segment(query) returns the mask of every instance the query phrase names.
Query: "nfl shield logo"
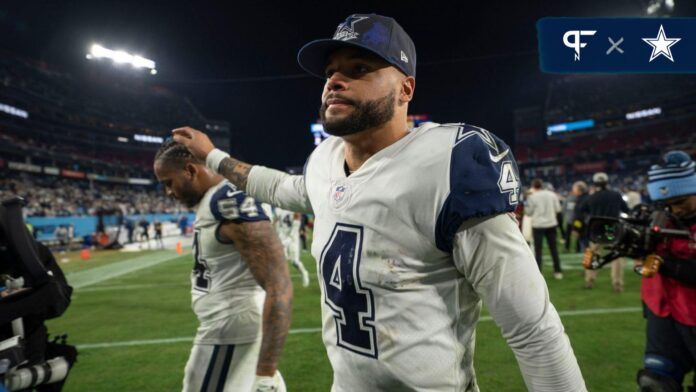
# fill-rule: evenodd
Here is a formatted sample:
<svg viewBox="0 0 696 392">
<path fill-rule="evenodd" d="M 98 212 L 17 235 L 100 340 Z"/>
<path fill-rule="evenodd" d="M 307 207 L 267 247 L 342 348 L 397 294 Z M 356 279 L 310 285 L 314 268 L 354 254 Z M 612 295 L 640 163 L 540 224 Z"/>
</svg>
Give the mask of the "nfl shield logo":
<svg viewBox="0 0 696 392">
<path fill-rule="evenodd" d="M 346 188 L 342 185 L 338 185 L 337 187 L 336 185 L 333 195 L 333 199 L 336 203 L 340 203 L 343 199 L 345 195 Z"/>
<path fill-rule="evenodd" d="M 349 203 L 350 195 L 350 186 L 344 182 L 334 182 L 331 187 L 330 194 L 330 206 L 335 210 L 341 210 L 346 207 Z"/>
</svg>

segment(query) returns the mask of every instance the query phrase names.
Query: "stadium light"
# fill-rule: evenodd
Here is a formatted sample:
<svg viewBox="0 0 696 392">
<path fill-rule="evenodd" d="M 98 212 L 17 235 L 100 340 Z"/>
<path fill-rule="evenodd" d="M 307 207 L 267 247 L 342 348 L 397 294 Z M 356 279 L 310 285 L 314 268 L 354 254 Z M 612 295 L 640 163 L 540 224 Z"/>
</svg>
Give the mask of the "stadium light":
<svg viewBox="0 0 696 392">
<path fill-rule="evenodd" d="M 114 50 L 106 48 L 98 44 L 94 44 L 90 47 L 90 51 L 85 57 L 90 60 L 105 58 L 110 59 L 116 64 L 129 64 L 134 68 L 138 69 L 142 68 L 146 68 L 150 70 L 150 74 L 154 75 L 157 74 L 156 63 L 152 60 L 143 57 L 139 55 L 134 55 L 121 50 Z"/>
<path fill-rule="evenodd" d="M 671 14 L 674 9 L 675 4 L 674 0 L 651 0 L 646 8 L 646 15 L 662 15 L 667 16 Z"/>
<path fill-rule="evenodd" d="M 645 109 L 627 113 L 626 114 L 625 116 L 627 120 L 633 120 L 652 116 L 656 116 L 662 114 L 662 109 L 659 107 L 655 107 L 653 108 Z"/>
<path fill-rule="evenodd" d="M 572 122 L 557 124 L 547 126 L 547 135 L 551 135 L 564 132 L 583 129 L 590 128 L 594 127 L 595 123 L 593 119 L 587 119 L 589 120 L 584 120 Z"/>
<path fill-rule="evenodd" d="M 29 116 L 28 112 L 25 110 L 20 109 L 10 105 L 2 103 L 0 103 L 0 112 L 3 112 L 7 114 L 27 119 Z"/>
<path fill-rule="evenodd" d="M 160 144 L 164 142 L 164 138 L 162 137 L 147 135 L 138 134 L 134 134 L 133 139 L 137 141 L 148 143 L 155 143 Z"/>
</svg>

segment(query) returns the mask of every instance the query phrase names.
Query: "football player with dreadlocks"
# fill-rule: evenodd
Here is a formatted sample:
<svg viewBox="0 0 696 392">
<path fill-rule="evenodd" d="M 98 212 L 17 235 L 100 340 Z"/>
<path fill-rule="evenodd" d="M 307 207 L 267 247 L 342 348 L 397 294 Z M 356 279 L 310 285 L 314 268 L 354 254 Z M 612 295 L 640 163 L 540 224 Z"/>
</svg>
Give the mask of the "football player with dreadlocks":
<svg viewBox="0 0 696 392">
<path fill-rule="evenodd" d="M 293 292 L 283 248 L 267 216 L 259 204 L 220 175 L 207 168 L 204 162 L 194 157 L 185 146 L 169 139 L 161 146 L 154 159 L 155 174 L 167 193 L 190 208 L 196 207 L 195 229 L 193 243 L 194 267 L 191 276 L 192 307 L 200 323 L 185 371 L 183 391 L 285 391 L 285 384 L 276 368 L 289 327 Z"/>
</svg>

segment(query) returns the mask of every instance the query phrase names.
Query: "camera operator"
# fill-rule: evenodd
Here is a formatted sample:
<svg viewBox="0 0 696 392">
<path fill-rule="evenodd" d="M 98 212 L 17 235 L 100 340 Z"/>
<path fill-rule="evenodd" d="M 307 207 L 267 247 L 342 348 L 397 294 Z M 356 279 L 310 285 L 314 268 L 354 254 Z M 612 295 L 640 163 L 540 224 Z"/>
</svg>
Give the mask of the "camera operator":
<svg viewBox="0 0 696 392">
<path fill-rule="evenodd" d="M 683 376 L 694 369 L 696 361 L 696 182 L 695 163 L 684 151 L 672 151 L 665 155 L 663 164 L 653 166 L 648 173 L 649 178 L 648 189 L 651 199 L 660 206 L 667 208 L 671 216 L 670 226 L 690 231 L 689 237 L 666 239 L 657 244 L 656 253 L 665 261 L 655 276 L 642 279 L 641 296 L 644 306 L 644 313 L 647 320 L 647 337 L 644 361 L 645 368 L 638 371 L 637 380 L 641 391 L 682 391 Z M 696 391 L 693 385 L 688 391 Z"/>
<path fill-rule="evenodd" d="M 628 208 L 620 193 L 608 188 L 608 177 L 606 173 L 602 172 L 598 172 L 593 175 L 593 183 L 596 190 L 584 201 L 580 207 L 580 212 L 586 216 L 601 216 L 614 218 L 618 218 L 621 212 L 629 212 Z M 619 292 L 623 292 L 623 258 L 618 258 L 611 263 L 611 275 L 614 291 Z M 594 287 L 594 282 L 597 275 L 597 270 L 585 270 L 585 288 L 590 289 Z M 590 248 L 595 250 L 596 244 L 590 242 Z"/>
</svg>

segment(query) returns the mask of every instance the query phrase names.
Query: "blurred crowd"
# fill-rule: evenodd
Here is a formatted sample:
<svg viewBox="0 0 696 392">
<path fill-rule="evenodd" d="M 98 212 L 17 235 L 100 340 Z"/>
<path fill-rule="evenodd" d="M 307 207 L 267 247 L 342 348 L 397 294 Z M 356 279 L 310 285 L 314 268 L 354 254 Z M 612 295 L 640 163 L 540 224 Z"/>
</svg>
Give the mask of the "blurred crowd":
<svg viewBox="0 0 696 392">
<path fill-rule="evenodd" d="M 125 215 L 156 213 L 179 213 L 189 211 L 174 200 L 168 197 L 156 187 L 133 186 L 94 182 L 28 175 L 0 178 L 0 201 L 16 195 L 23 197 L 27 202 L 25 209 L 27 216 L 72 216 L 95 215 L 100 210 L 119 210 Z"/>
</svg>

